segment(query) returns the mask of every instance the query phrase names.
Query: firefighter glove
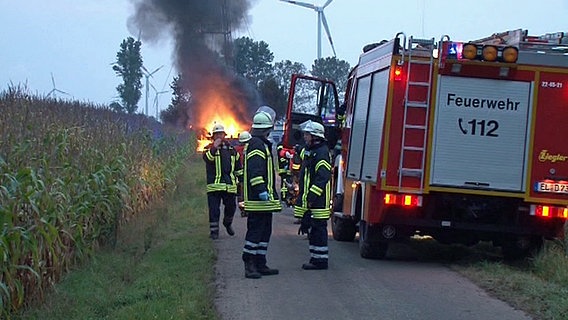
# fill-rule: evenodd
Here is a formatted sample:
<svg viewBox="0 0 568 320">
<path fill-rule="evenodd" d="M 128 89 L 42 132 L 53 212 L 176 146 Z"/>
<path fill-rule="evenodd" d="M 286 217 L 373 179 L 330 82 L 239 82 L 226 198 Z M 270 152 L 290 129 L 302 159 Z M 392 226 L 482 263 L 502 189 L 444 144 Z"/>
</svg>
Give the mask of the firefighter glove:
<svg viewBox="0 0 568 320">
<path fill-rule="evenodd" d="M 259 195 L 260 200 L 264 201 L 268 201 L 269 200 L 269 196 L 267 191 L 263 191 L 265 192 L 261 192 Z"/>
<path fill-rule="evenodd" d="M 301 220 L 301 223 L 298 231 L 298 235 L 304 235 L 304 234 L 309 236 L 310 231 L 311 219 L 311 210 L 310 212 L 309 210 L 305 212 Z"/>
</svg>

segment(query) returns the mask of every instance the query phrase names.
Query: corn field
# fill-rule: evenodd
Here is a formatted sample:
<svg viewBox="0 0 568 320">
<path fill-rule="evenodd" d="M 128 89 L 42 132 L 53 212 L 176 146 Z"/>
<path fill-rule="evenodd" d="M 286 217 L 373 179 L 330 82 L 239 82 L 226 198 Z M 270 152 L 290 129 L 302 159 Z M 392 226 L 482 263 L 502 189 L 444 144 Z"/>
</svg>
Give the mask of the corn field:
<svg viewBox="0 0 568 320">
<path fill-rule="evenodd" d="M 25 88 L 11 87 L 0 94 L 0 318 L 8 318 L 29 303 L 42 300 L 46 291 L 73 265 L 86 259 L 101 245 L 112 245 L 121 224 L 144 209 L 155 199 L 175 187 L 172 182 L 178 166 L 195 150 L 195 137 L 187 132 L 163 127 L 160 123 L 141 115 L 119 114 L 101 106 L 39 97 L 29 94 Z"/>
</svg>

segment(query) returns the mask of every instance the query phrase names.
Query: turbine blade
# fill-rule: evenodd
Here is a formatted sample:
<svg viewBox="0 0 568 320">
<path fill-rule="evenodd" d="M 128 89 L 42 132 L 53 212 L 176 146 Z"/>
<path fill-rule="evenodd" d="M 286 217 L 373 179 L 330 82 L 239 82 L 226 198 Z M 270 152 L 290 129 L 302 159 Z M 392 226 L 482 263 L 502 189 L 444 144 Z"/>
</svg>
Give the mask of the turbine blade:
<svg viewBox="0 0 568 320">
<path fill-rule="evenodd" d="M 165 66 L 163 65 L 159 67 L 152 72 L 150 73 L 150 77 L 151 76 L 161 69 L 161 68 Z"/>
<path fill-rule="evenodd" d="M 67 95 L 71 95 L 70 94 L 64 91 L 58 89 L 54 89 L 56 92 Z"/>
<path fill-rule="evenodd" d="M 322 11 L 322 19 L 323 25 L 324 27 L 333 52 L 334 56 L 336 56 L 336 52 L 334 46 L 330 31 L 325 17 L 325 15 Z"/>
<path fill-rule="evenodd" d="M 326 8 L 333 0 L 328 0 L 322 7 L 322 9 Z"/>
<path fill-rule="evenodd" d="M 301 2 L 290 0 L 280 0 L 280 1 L 286 2 L 300 6 L 312 9 L 317 11 L 317 6 L 316 6 L 312 4 Z"/>
<path fill-rule="evenodd" d="M 51 74 L 51 78 L 53 87 L 55 88 L 55 82 L 54 77 L 52 71 Z"/>
</svg>

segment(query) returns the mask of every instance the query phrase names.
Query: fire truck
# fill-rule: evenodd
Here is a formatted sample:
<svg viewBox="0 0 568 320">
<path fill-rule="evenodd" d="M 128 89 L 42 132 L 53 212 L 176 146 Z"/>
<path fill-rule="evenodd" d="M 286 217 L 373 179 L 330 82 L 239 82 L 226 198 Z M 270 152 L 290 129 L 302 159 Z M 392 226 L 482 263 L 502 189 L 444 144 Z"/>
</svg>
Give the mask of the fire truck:
<svg viewBox="0 0 568 320">
<path fill-rule="evenodd" d="M 470 246 L 484 240 L 501 248 L 504 258 L 511 259 L 525 257 L 541 247 L 544 239 L 563 238 L 563 227 L 568 215 L 568 47 L 568 33 L 553 33 L 529 37 L 527 30 L 511 30 L 473 41 L 455 41 L 446 35 L 438 39 L 421 39 L 399 33 L 391 40 L 365 47 L 357 65 L 350 73 L 344 99 L 346 105 L 345 122 L 328 126 L 331 140 L 341 139 L 341 154 L 334 159 L 333 239 L 340 241 L 354 241 L 358 232 L 360 255 L 364 258 L 382 259 L 387 255 L 389 243 L 415 236 L 429 236 L 444 244 L 458 243 Z M 284 142 L 289 146 L 299 142 L 299 122 L 309 119 L 325 119 L 338 108 L 338 95 L 332 83 L 323 80 L 298 77 L 292 81 Z M 311 80 L 312 84 L 299 85 L 316 93 L 311 100 L 305 97 L 307 89 L 298 88 L 298 84 Z"/>
</svg>

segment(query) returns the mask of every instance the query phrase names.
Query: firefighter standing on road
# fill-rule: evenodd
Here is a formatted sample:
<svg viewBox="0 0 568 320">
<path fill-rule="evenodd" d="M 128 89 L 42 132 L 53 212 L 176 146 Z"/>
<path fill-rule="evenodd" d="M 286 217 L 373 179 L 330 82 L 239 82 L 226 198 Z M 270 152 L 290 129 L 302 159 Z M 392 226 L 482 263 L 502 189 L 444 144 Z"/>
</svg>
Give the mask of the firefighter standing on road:
<svg viewBox="0 0 568 320">
<path fill-rule="evenodd" d="M 268 139 L 269 134 L 273 128 L 274 124 L 275 112 L 269 107 L 263 106 L 253 115 L 252 136 L 245 148 L 243 187 L 244 191 L 244 204 L 247 215 L 247 229 L 242 257 L 245 265 L 245 278 L 259 278 L 263 275 L 274 275 L 280 272 L 276 269 L 269 268 L 266 263 L 266 255 L 272 231 L 272 224 L 273 212 L 281 211 L 281 205 L 277 193 L 275 183 L 275 171 L 273 165 L 272 144 Z"/>
<path fill-rule="evenodd" d="M 276 149 L 278 161 L 278 173 L 281 179 L 280 188 L 281 188 L 280 197 L 282 201 L 286 201 L 288 194 L 288 186 L 291 175 L 290 164 L 290 159 L 286 155 L 282 141 L 280 141 L 277 145 Z"/>
<path fill-rule="evenodd" d="M 302 265 L 302 268 L 306 270 L 319 270 L 328 268 L 328 242 L 327 221 L 330 217 L 331 213 L 330 209 L 331 193 L 331 173 L 330 152 L 325 137 L 325 131 L 323 125 L 309 120 L 301 125 L 306 146 L 301 155 L 302 159 L 302 163 L 300 171 L 299 193 L 294 210 L 295 217 L 302 219 L 298 234 L 308 234 L 309 241 L 310 261 Z"/>
<path fill-rule="evenodd" d="M 239 154 L 229 142 L 225 140 L 225 131 L 223 126 L 219 124 L 215 124 L 212 131 L 212 138 L 213 142 L 206 146 L 203 153 L 203 158 L 206 164 L 207 193 L 209 212 L 210 238 L 214 240 L 219 238 L 220 205 L 222 201 L 224 208 L 223 223 L 228 234 L 233 236 L 235 233 L 232 227 L 232 223 L 236 208 L 237 178 L 237 174 L 242 172 L 242 167 L 239 158 Z"/>
<path fill-rule="evenodd" d="M 235 148 L 239 154 L 239 156 L 241 167 L 245 168 L 243 162 L 244 160 L 244 149 L 246 145 L 251 138 L 252 137 L 248 131 L 243 131 L 238 135 L 239 144 Z M 237 186 L 237 200 L 238 206 L 241 212 L 241 217 L 246 217 L 246 213 L 243 206 L 244 204 L 242 174 L 243 176 L 243 170 L 236 174 L 240 177 Z"/>
</svg>

